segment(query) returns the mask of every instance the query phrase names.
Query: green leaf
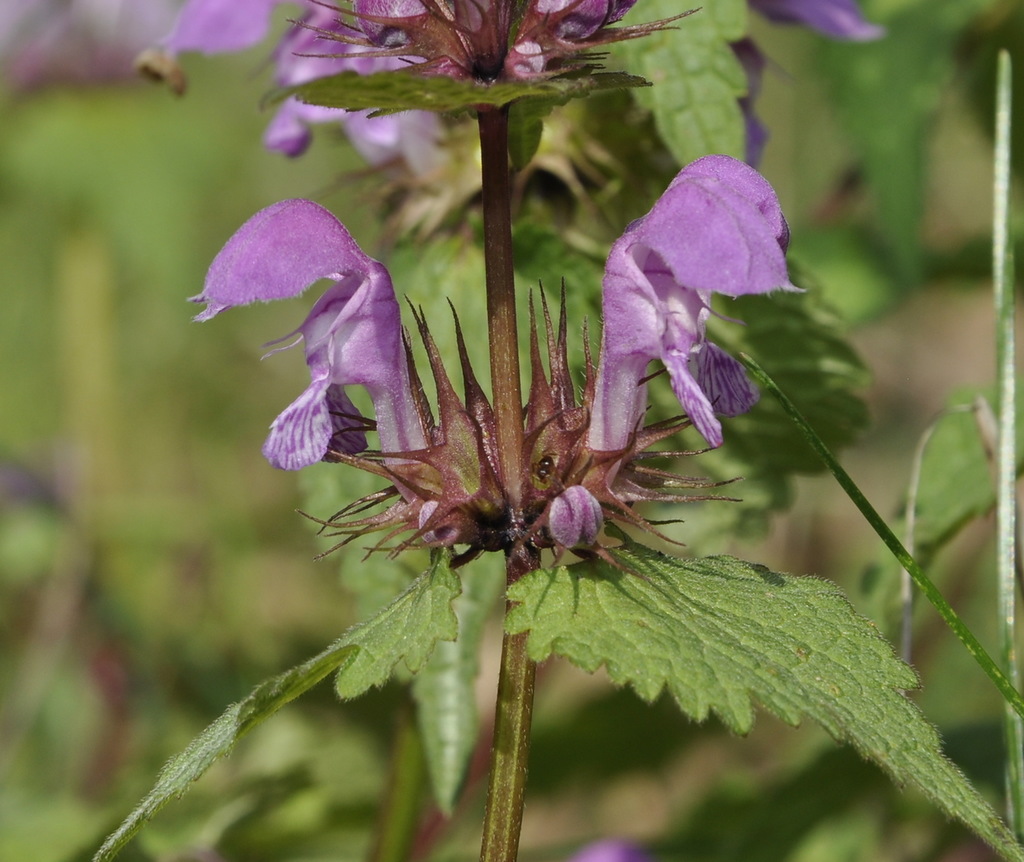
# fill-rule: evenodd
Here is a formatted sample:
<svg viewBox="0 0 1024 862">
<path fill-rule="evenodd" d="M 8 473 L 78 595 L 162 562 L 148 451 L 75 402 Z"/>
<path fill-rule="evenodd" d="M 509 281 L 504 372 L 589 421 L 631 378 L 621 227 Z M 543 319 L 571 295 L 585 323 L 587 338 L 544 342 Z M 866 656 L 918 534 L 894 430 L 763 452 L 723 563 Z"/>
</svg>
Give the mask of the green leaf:
<svg viewBox="0 0 1024 862">
<path fill-rule="evenodd" d="M 595 321 L 600 318 L 600 290 L 604 259 L 592 257 L 567 246 L 564 237 L 560 236 L 556 226 L 524 220 L 516 223 L 513 236 L 514 259 L 517 282 L 525 294 L 542 286 L 554 313 L 557 309 L 560 284 L 564 280 L 566 288 L 566 303 L 568 318 L 572 326 L 581 327 L 584 320 Z M 582 335 L 570 343 L 570 352 L 582 357 Z"/>
<path fill-rule="evenodd" d="M 745 733 L 752 727 L 755 701 L 791 725 L 806 716 L 820 723 L 835 739 L 852 743 L 860 753 L 883 767 L 896 782 L 914 784 L 950 816 L 962 821 L 1009 859 L 1024 860 L 1024 853 L 988 804 L 941 751 L 938 734 L 903 692 L 919 684 L 913 671 L 901 662 L 870 622 L 857 615 L 833 583 L 811 578 L 795 578 L 729 557 L 683 560 L 670 558 L 634 544 L 610 551 L 623 570 L 601 561 L 528 574 L 509 589 L 509 599 L 520 603 L 510 612 L 505 626 L 510 633 L 529 631 L 528 652 L 538 662 L 556 653 L 591 673 L 603 664 L 614 683 L 630 685 L 648 702 L 666 688 L 687 715 L 701 721 L 714 711 L 734 732 Z"/>
<path fill-rule="evenodd" d="M 351 110 L 371 109 L 386 113 L 410 110 L 428 110 L 438 112 L 453 112 L 481 106 L 499 107 L 522 99 L 539 98 L 556 103 L 582 97 L 599 90 L 645 87 L 649 84 L 640 77 L 619 72 L 598 72 L 589 68 L 554 78 L 536 81 L 500 83 L 488 86 L 441 76 L 428 77 L 409 70 L 400 70 L 361 75 L 353 71 L 343 72 L 270 94 L 269 101 L 276 102 L 293 95 L 308 104 Z"/>
<path fill-rule="evenodd" d="M 746 326 L 714 326 L 712 339 L 733 353 L 746 352 L 756 356 L 785 391 L 795 393 L 800 408 L 832 449 L 849 445 L 868 424 L 866 405 L 855 392 L 870 383 L 867 369 L 845 336 L 843 321 L 813 292 L 808 294 L 776 293 L 770 296 L 746 297 L 719 306 L 724 314 L 742 319 Z M 792 433 L 792 422 L 779 405 L 770 399 L 762 399 L 750 413 L 728 422 L 728 458 L 743 462 L 743 475 L 786 475 L 821 471 L 821 462 L 807 443 Z"/>
<path fill-rule="evenodd" d="M 432 567 L 386 608 L 369 620 L 352 627 L 337 643 L 356 644 L 359 649 L 353 661 L 346 665 L 336 678 L 336 691 L 341 699 L 350 699 L 358 696 L 372 687 L 383 685 L 390 677 L 395 666 L 402 660 L 411 672 L 417 673 L 427 662 L 438 640 L 454 640 L 458 635 L 458 622 L 451 605 L 461 591 L 459 579 L 449 568 L 447 554 L 439 552 L 434 555 Z"/>
<path fill-rule="evenodd" d="M 440 641 L 427 664 L 412 682 L 413 694 L 418 704 L 418 717 L 425 755 L 436 802 L 443 812 L 450 814 L 460 792 L 478 736 L 479 726 L 475 692 L 483 625 L 504 587 L 504 573 L 501 567 L 492 566 L 490 571 L 477 563 L 478 569 L 464 579 L 464 593 L 456 599 L 454 606 L 459 623 L 459 635 L 456 641 Z"/>
<path fill-rule="evenodd" d="M 916 502 L 915 555 L 924 568 L 936 554 L 970 522 L 991 512 L 995 504 L 991 467 L 983 445 L 972 406 L 977 398 L 984 397 L 993 402 L 993 392 L 970 388 L 955 392 L 947 401 L 946 412 L 938 421 L 924 451 Z M 1024 429 L 1018 428 L 1017 439 L 1019 449 L 1024 443 Z M 1024 395 L 1018 394 L 1017 408 L 1019 413 L 1024 407 Z M 1018 458 L 1018 474 L 1023 465 Z"/>
<path fill-rule="evenodd" d="M 696 12 L 680 20 L 671 28 L 613 46 L 612 54 L 628 69 L 651 81 L 653 88 L 636 92 L 637 101 L 652 111 L 662 139 L 679 162 L 685 164 L 710 152 L 743 156 L 745 149 L 745 125 L 737 99 L 747 93 L 746 75 L 728 44 L 746 35 L 746 0 L 706 0 Z M 647 0 L 642 6 L 646 20 L 657 20 L 677 15 L 686 8 L 676 0 Z"/>
<path fill-rule="evenodd" d="M 967 21 L 991 4 L 991 0 L 878 0 L 865 6 L 868 17 L 886 27 L 886 37 L 873 42 L 852 44 L 823 40 L 821 47 L 824 62 L 821 69 L 830 87 L 838 114 L 863 166 L 864 174 L 877 203 L 880 237 L 888 253 L 893 272 L 903 288 L 913 287 L 922 277 L 920 230 L 926 192 L 931 130 L 936 111 L 948 92 L 949 80 L 954 71 L 957 42 Z"/>
<path fill-rule="evenodd" d="M 353 627 L 320 654 L 290 670 L 258 685 L 248 697 L 231 706 L 163 768 L 152 790 L 95 854 L 94 862 L 110 860 L 170 799 L 180 797 L 213 763 L 228 754 L 241 737 L 337 669 L 336 687 L 341 698 L 351 698 L 387 681 L 395 665 L 402 659 L 414 673 L 423 665 L 439 638 L 455 638 L 458 626 L 450 604 L 460 591 L 458 579 L 449 569 L 445 555 L 437 554 L 432 567 L 418 578 L 409 588 L 372 619 Z"/>
<path fill-rule="evenodd" d="M 509 155 L 512 166 L 516 171 L 524 169 L 535 154 L 540 145 L 543 133 L 543 119 L 555 105 L 548 100 L 531 99 L 514 103 L 510 109 L 509 124 Z"/>
<path fill-rule="evenodd" d="M 239 739 L 290 701 L 299 696 L 336 669 L 344 669 L 352 663 L 359 649 L 356 645 L 340 640 L 312 659 L 280 675 L 262 683 L 245 699 L 231 706 L 212 724 L 193 740 L 185 750 L 170 760 L 161 771 L 154 787 L 122 824 L 105 842 L 94 857 L 95 862 L 114 858 L 120 850 L 162 806 L 172 798 L 180 797 L 214 762 L 229 753 Z"/>
</svg>

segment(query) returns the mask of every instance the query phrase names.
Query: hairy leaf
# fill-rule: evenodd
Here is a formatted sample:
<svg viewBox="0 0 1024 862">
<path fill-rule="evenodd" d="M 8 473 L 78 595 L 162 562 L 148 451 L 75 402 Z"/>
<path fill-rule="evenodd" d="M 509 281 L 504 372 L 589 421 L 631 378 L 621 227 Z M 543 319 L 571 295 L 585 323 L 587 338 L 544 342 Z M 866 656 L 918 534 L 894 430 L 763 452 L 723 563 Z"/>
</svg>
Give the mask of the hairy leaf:
<svg viewBox="0 0 1024 862">
<path fill-rule="evenodd" d="M 370 620 L 353 627 L 323 652 L 292 669 L 260 684 L 248 697 L 230 707 L 163 768 L 152 790 L 95 854 L 94 862 L 111 859 L 170 799 L 180 797 L 214 762 L 228 754 L 241 737 L 337 669 L 337 689 L 340 697 L 351 698 L 387 681 L 395 665 L 402 659 L 413 672 L 422 667 L 439 638 L 454 639 L 458 626 L 450 603 L 460 592 L 458 579 L 448 567 L 446 557 L 438 553 L 431 568 L 422 574 L 408 589 Z"/>
<path fill-rule="evenodd" d="M 438 112 L 453 112 L 481 106 L 503 106 L 522 99 L 539 98 L 555 103 L 585 96 L 594 91 L 650 86 L 643 78 L 619 72 L 601 72 L 587 69 L 554 78 L 536 81 L 500 83 L 488 86 L 441 76 L 427 77 L 408 70 L 381 72 L 370 75 L 361 75 L 353 71 L 347 71 L 274 93 L 269 101 L 278 101 L 292 95 L 309 104 L 352 110 L 370 109 L 385 113 L 413 110 L 428 110 Z"/>
<path fill-rule="evenodd" d="M 635 92 L 637 100 L 652 112 L 663 141 L 682 165 L 710 152 L 743 156 L 745 148 L 745 125 L 737 100 L 747 92 L 746 75 L 728 44 L 743 37 L 746 32 L 746 0 L 706 0 L 695 13 L 680 20 L 672 27 L 635 40 L 619 43 L 613 47 L 613 53 L 626 68 L 649 79 L 654 86 L 648 90 Z M 640 10 L 648 21 L 667 18 L 687 9 L 676 0 L 647 0 Z"/>
<path fill-rule="evenodd" d="M 821 724 L 835 739 L 852 743 L 863 755 L 883 767 L 897 782 L 915 785 L 949 815 L 963 822 L 1010 859 L 1024 859 L 1024 854 L 993 810 L 941 751 L 938 734 L 903 692 L 919 684 L 913 671 L 901 662 L 870 622 L 858 616 L 833 583 L 811 578 L 795 578 L 729 557 L 676 560 L 631 543 L 611 553 L 623 570 L 599 561 L 528 574 L 510 589 L 509 598 L 520 603 L 508 616 L 506 629 L 514 633 L 529 631 L 528 651 L 537 662 L 557 653 L 589 672 L 604 664 L 613 682 L 631 685 L 644 700 L 651 701 L 665 688 L 689 717 L 701 721 L 713 712 L 734 731 L 744 733 L 752 727 L 756 702 L 792 725 L 808 716 Z"/>
<path fill-rule="evenodd" d="M 435 554 L 432 567 L 386 608 L 370 619 L 353 627 L 337 642 L 357 645 L 359 649 L 354 658 L 336 677 L 336 691 L 342 699 L 354 698 L 373 687 L 383 685 L 390 677 L 395 666 L 401 661 L 415 674 L 426 664 L 438 640 L 454 640 L 458 634 L 458 622 L 451 605 L 461 590 L 459 579 L 449 568 L 447 555 L 439 552 Z"/>
<path fill-rule="evenodd" d="M 413 693 L 418 705 L 419 725 L 435 799 L 440 809 L 450 814 L 458 797 L 478 738 L 479 727 L 475 690 L 483 626 L 504 586 L 504 573 L 500 566 L 491 566 L 498 571 L 488 571 L 481 561 L 473 566 L 474 571 L 465 579 L 465 590 L 453 603 L 459 623 L 458 640 L 439 642 L 427 664 L 413 680 Z"/>
</svg>

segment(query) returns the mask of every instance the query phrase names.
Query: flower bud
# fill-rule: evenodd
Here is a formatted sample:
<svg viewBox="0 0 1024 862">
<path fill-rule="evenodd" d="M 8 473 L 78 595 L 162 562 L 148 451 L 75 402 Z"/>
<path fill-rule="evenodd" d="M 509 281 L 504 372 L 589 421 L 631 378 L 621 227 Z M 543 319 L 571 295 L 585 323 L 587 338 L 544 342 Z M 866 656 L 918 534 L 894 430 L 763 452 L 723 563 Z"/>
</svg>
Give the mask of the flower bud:
<svg viewBox="0 0 1024 862">
<path fill-rule="evenodd" d="M 551 501 L 549 509 L 549 530 L 556 543 L 562 547 L 569 548 L 581 545 L 590 546 L 594 544 L 603 525 L 603 514 L 599 501 L 586 489 L 580 485 L 572 485 Z"/>
</svg>

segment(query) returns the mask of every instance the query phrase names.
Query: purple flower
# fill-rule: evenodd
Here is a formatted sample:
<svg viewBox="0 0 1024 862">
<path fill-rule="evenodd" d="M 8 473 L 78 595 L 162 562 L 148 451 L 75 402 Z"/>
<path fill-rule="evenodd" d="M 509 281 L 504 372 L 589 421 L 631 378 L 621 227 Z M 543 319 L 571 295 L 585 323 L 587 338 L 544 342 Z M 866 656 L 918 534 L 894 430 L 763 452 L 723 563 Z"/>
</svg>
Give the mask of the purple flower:
<svg viewBox="0 0 1024 862">
<path fill-rule="evenodd" d="M 572 485 L 551 501 L 549 509 L 549 529 L 552 537 L 559 546 L 570 548 L 580 545 L 590 546 L 595 543 L 604 521 L 601 505 L 595 497 L 581 485 Z"/>
<path fill-rule="evenodd" d="M 854 0 L 749 0 L 750 7 L 775 23 L 805 25 L 824 35 L 838 40 L 865 41 L 880 38 L 885 32 L 884 28 L 871 24 L 865 20 Z M 754 111 L 754 104 L 759 94 L 766 59 L 753 41 L 747 38 L 730 45 L 746 74 L 748 84 L 747 95 L 739 100 L 746 124 L 746 159 L 750 165 L 758 165 L 769 133 Z"/>
<path fill-rule="evenodd" d="M 290 96 L 282 105 L 263 138 L 267 148 L 292 156 L 303 154 L 311 141 L 310 125 L 334 121 L 342 125 L 356 150 L 372 165 L 383 165 L 398 159 L 403 159 L 414 173 L 422 175 L 438 165 L 440 154 L 438 143 L 440 128 L 437 115 L 427 112 L 410 112 L 370 118 L 370 111 L 351 112 L 341 109 L 306 104 Z M 276 82 L 281 87 L 291 87 L 348 69 L 366 75 L 403 67 L 400 58 L 359 56 L 364 49 L 346 43 L 336 42 L 326 43 L 316 29 L 351 36 L 358 35 L 339 21 L 336 13 L 318 5 L 303 21 L 303 26 L 294 26 L 284 35 L 275 52 Z M 333 57 L 315 56 L 319 53 L 341 53 Z"/>
<path fill-rule="evenodd" d="M 0 5 L 0 51 L 5 79 L 16 88 L 24 89 L 60 82 L 105 82 L 128 79 L 134 76 L 132 58 L 166 28 L 175 15 L 172 0 L 80 0 L 71 4 L 65 0 L 4 0 Z"/>
<path fill-rule="evenodd" d="M 589 37 L 608 21 L 612 0 L 535 0 L 533 8 L 536 12 L 545 15 L 555 15 L 558 20 L 553 31 L 560 39 L 579 39 Z"/>
<path fill-rule="evenodd" d="M 787 24 L 802 24 L 834 39 L 858 41 L 875 39 L 884 35 L 884 28 L 871 24 L 865 20 L 855 0 L 748 0 L 752 8 L 773 22 Z"/>
<path fill-rule="evenodd" d="M 282 0 L 249 0 L 244 4 L 231 0 L 188 0 L 182 9 L 173 29 L 162 45 L 173 54 L 195 51 L 207 54 L 241 51 L 257 44 L 265 38 L 269 30 L 271 13 Z"/>
<path fill-rule="evenodd" d="M 322 278 L 336 279 L 295 332 L 302 338 L 312 381 L 303 393 L 275 419 L 262 451 L 275 467 L 294 470 L 322 460 L 332 449 L 350 454 L 365 448 L 364 423 L 345 392 L 345 386 L 361 385 L 370 393 L 382 452 L 400 452 L 424 447 L 426 441 L 412 397 L 398 306 L 388 271 L 362 251 L 342 224 L 327 210 L 309 200 L 289 200 L 272 205 L 253 216 L 232 237 L 211 264 L 202 293 L 192 300 L 208 304 L 196 318 L 202 322 L 233 306 L 298 296 L 312 283 Z"/>
<path fill-rule="evenodd" d="M 768 182 L 749 166 L 728 156 L 714 155 L 697 160 L 682 170 L 648 214 L 631 224 L 609 253 L 603 284 L 603 340 L 589 440 L 592 450 L 613 451 L 625 448 L 642 421 L 647 401 L 643 381 L 649 361 L 659 358 L 668 370 L 672 386 L 690 421 L 713 448 L 722 444 L 721 424 L 715 415 L 735 416 L 749 409 L 759 397 L 739 362 L 704 338 L 712 292 L 733 297 L 795 287 L 789 282 L 785 259 L 789 233 L 776 196 Z"/>
<path fill-rule="evenodd" d="M 292 96 L 284 102 L 266 130 L 264 141 L 267 148 L 293 157 L 305 152 L 311 140 L 310 125 L 331 122 L 341 123 L 357 151 L 375 167 L 401 159 L 415 172 L 426 172 L 437 165 L 440 124 L 435 114 L 414 112 L 370 118 L 368 111 L 356 112 L 305 104 Z M 346 25 L 331 6 L 308 2 L 300 22 L 287 29 L 274 52 L 275 82 L 282 87 L 294 86 L 346 70 L 366 74 L 395 69 L 405 65 L 400 57 L 361 56 L 370 50 L 352 42 L 362 40 L 363 34 Z M 189 0 L 162 46 L 172 56 L 193 50 L 209 54 L 244 50 L 261 42 L 268 33 L 272 11 L 285 0 Z"/>
<path fill-rule="evenodd" d="M 560 38 L 570 40 L 589 37 L 602 27 L 619 21 L 632 7 L 637 0 L 534 0 L 531 7 L 532 12 L 551 17 L 554 22 L 554 34 Z"/>
<path fill-rule="evenodd" d="M 633 843 L 619 839 L 607 839 L 587 845 L 568 859 L 567 862 L 653 862 L 652 857 L 639 847 Z"/>
<path fill-rule="evenodd" d="M 360 28 L 373 43 L 381 47 L 388 48 L 401 47 L 409 43 L 409 36 L 397 21 L 393 22 L 387 19 L 403 19 L 416 18 L 426 15 L 427 11 L 421 0 L 354 0 L 353 9 L 359 17 Z"/>
<path fill-rule="evenodd" d="M 758 166 L 768 138 L 767 129 L 754 110 L 754 104 L 760 94 L 764 68 L 766 64 L 766 58 L 752 39 L 746 38 L 730 44 L 731 49 L 743 68 L 748 82 L 747 94 L 738 100 L 745 121 L 746 143 L 745 161 L 752 166 Z"/>
</svg>

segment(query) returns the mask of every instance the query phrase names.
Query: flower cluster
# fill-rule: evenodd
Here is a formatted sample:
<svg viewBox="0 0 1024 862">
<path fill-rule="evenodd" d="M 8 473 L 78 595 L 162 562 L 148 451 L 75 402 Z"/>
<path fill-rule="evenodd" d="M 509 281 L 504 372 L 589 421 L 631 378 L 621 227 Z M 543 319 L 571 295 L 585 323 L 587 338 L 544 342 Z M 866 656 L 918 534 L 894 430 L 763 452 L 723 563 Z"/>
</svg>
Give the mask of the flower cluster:
<svg viewBox="0 0 1024 862">
<path fill-rule="evenodd" d="M 532 0 L 516 3 L 497 0 L 353 0 L 354 11 L 365 34 L 375 46 L 418 58 L 425 72 L 485 83 L 535 79 L 574 67 L 576 55 L 625 38 L 633 38 L 663 26 L 665 22 L 629 27 L 609 29 L 609 25 L 619 22 L 637 0 Z"/>
<path fill-rule="evenodd" d="M 273 55 L 276 84 L 289 88 L 348 70 L 364 75 L 412 67 L 422 74 L 488 83 L 541 78 L 581 66 L 579 58 L 611 42 L 641 36 L 668 23 L 658 22 L 630 27 L 615 27 L 636 0 L 532 0 L 516 3 L 493 0 L 352 0 L 350 11 L 316 0 L 297 0 L 303 11 L 281 39 Z M 418 111 L 370 118 L 368 113 L 305 104 L 292 96 L 285 101 L 266 132 L 265 146 L 291 156 L 301 154 L 310 143 L 309 125 L 328 122 L 341 124 L 358 150 L 375 166 L 401 159 L 416 174 L 422 175 L 437 164 L 440 127 L 436 116 Z M 142 53 L 137 66 L 150 76 L 168 83 L 179 95 L 186 89 L 186 77 L 176 58 L 184 52 L 220 53 L 245 50 L 266 38 L 273 11 L 286 0 L 254 0 L 245 3 L 220 0 L 187 0 L 174 27 L 158 48 Z"/>
<path fill-rule="evenodd" d="M 437 392 L 437 419 L 427 404 L 403 333 L 393 287 L 385 267 L 365 254 L 334 215 L 309 200 L 284 201 L 259 212 L 236 233 L 212 263 L 203 292 L 194 299 L 208 306 L 196 319 L 205 320 L 233 306 L 297 296 L 319 278 L 334 280 L 295 333 L 303 342 L 312 382 L 272 424 L 263 452 L 276 467 L 294 470 L 322 460 L 352 463 L 393 483 L 373 500 L 395 500 L 383 513 L 347 520 L 349 512 L 362 512 L 368 500 L 358 501 L 328 523 L 349 538 L 371 530 L 387 530 L 385 539 L 412 531 L 404 543 L 467 547 L 463 560 L 483 551 L 513 551 L 517 546 L 600 551 L 598 540 L 605 517 L 646 525 L 632 508 L 638 501 L 679 499 L 674 489 L 707 485 L 640 464 L 645 449 L 691 423 L 713 447 L 723 442 L 719 415 L 732 416 L 750 409 L 758 396 L 738 362 L 705 338 L 712 293 L 735 297 L 791 287 L 784 258 L 789 233 L 772 187 L 750 167 L 727 156 L 708 156 L 685 167 L 647 215 L 631 224 L 610 251 L 603 286 L 604 326 L 599 368 L 588 363 L 581 401 L 569 373 L 566 318 L 555 327 L 543 306 L 549 372 L 544 372 L 537 324 L 532 329 L 532 380 L 524 418 L 523 473 L 514 477 L 502 476 L 496 445 L 494 413 L 462 350 L 463 398 L 456 396 L 421 316 L 416 315 Z M 664 364 L 687 419 L 644 427 L 647 368 L 654 359 Z M 373 402 L 375 423 L 359 415 L 345 388 L 363 386 Z M 366 452 L 365 430 L 376 428 L 381 448 Z"/>
<path fill-rule="evenodd" d="M 302 155 L 311 141 L 310 125 L 333 122 L 342 126 L 357 150 L 371 165 L 380 166 L 401 160 L 414 174 L 426 174 L 440 159 L 439 140 L 441 132 L 439 120 L 433 113 L 416 111 L 395 115 L 370 118 L 369 111 L 351 112 L 340 109 L 308 105 L 291 96 L 282 103 L 264 136 L 265 147 L 288 156 Z M 171 31 L 158 48 L 144 52 L 137 61 L 141 71 L 166 82 L 178 93 L 183 93 L 187 83 L 176 57 L 189 51 L 213 54 L 240 51 L 257 45 L 266 38 L 274 10 L 285 0 L 252 0 L 248 2 L 224 2 L 220 0 L 188 0 Z M 403 67 L 405 63 L 400 56 L 382 56 L 366 43 L 365 34 L 342 21 L 337 9 L 325 4 L 305 2 L 302 14 L 284 33 L 274 51 L 275 81 L 281 87 L 295 86 L 348 69 L 366 75 Z"/>
<path fill-rule="evenodd" d="M 683 169 L 648 214 L 632 223 L 610 251 L 603 283 L 604 326 L 598 384 L 590 437 L 594 449 L 620 449 L 637 429 L 646 408 L 644 379 L 649 361 L 660 359 L 668 371 L 675 393 L 693 425 L 713 448 L 722 444 L 721 424 L 714 414 L 733 416 L 748 411 L 758 397 L 739 363 L 705 338 L 705 324 L 711 313 L 710 300 L 713 292 L 732 297 L 792 288 L 784 259 L 790 233 L 773 189 L 761 175 L 744 164 L 724 156 L 706 156 Z"/>
</svg>

